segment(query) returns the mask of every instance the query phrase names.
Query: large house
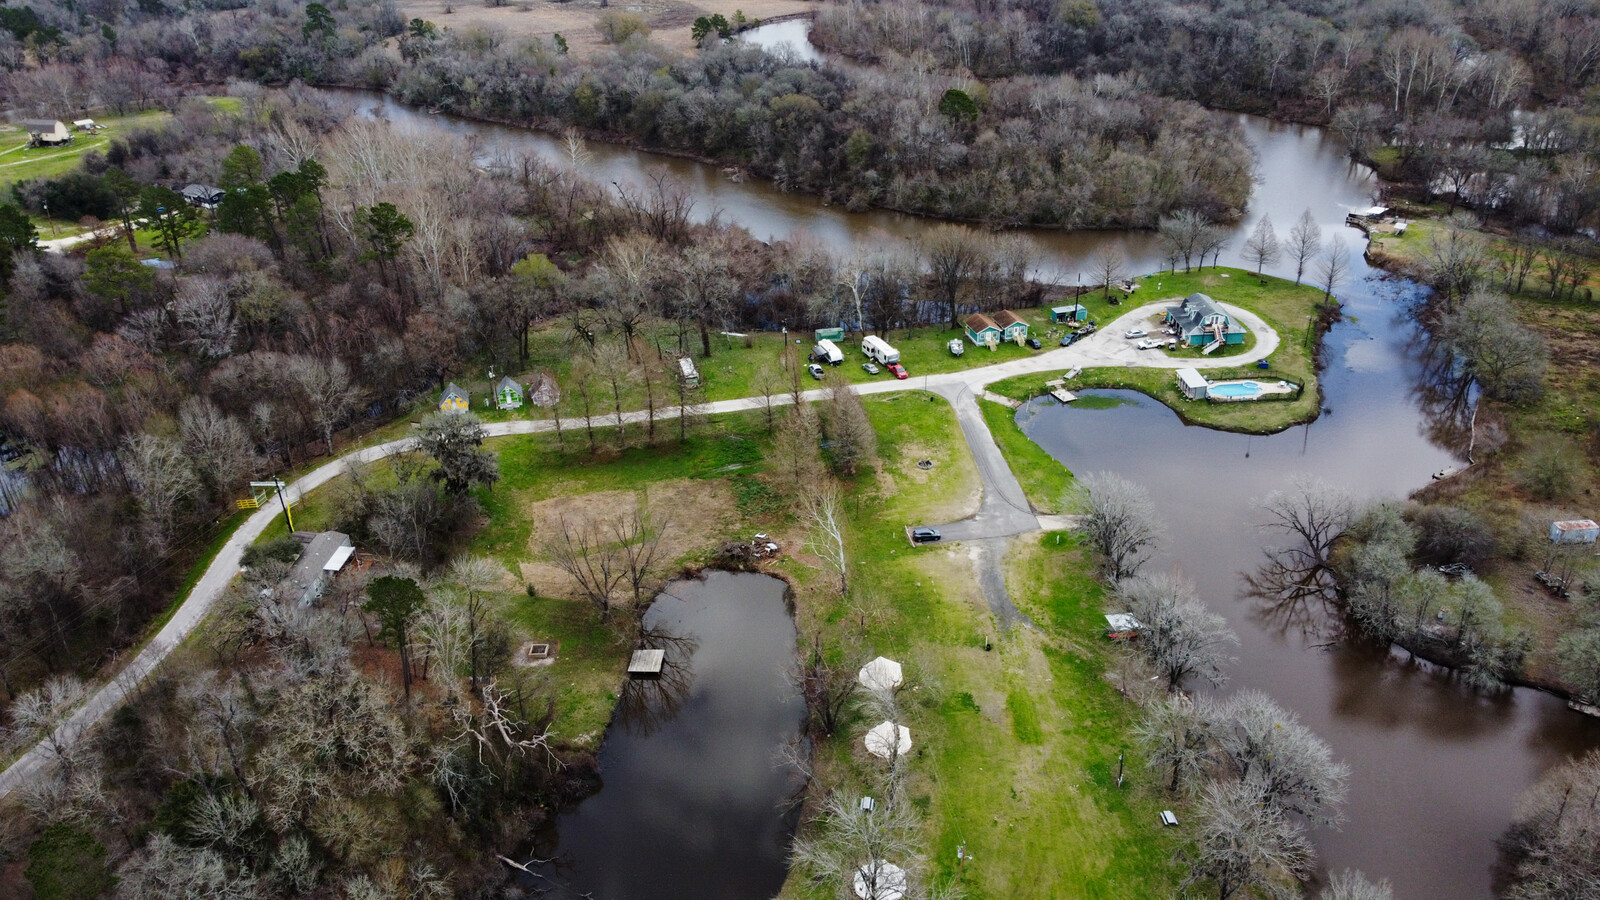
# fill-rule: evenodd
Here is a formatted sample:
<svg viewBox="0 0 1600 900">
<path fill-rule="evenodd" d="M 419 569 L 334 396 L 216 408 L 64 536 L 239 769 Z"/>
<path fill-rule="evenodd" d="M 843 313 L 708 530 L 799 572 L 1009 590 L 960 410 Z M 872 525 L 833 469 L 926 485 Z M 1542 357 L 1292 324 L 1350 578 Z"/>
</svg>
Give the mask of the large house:
<svg viewBox="0 0 1600 900">
<path fill-rule="evenodd" d="M 31 144 L 38 146 L 53 146 L 65 144 L 72 141 L 73 135 L 61 120 L 31 119 L 22 121 L 22 126 L 28 133 Z"/>
<path fill-rule="evenodd" d="M 330 531 L 310 535 L 305 548 L 286 579 L 289 595 L 294 597 L 299 607 L 309 607 L 319 599 L 332 577 L 340 571 L 353 553 L 353 544 L 349 536 L 343 533 Z"/>
<path fill-rule="evenodd" d="M 1178 328 L 1181 342 L 1190 346 L 1203 346 L 1221 338 L 1226 344 L 1238 344 L 1243 342 L 1246 330 L 1228 315 L 1215 300 L 1202 293 L 1195 293 L 1185 298 L 1178 306 L 1170 307 L 1166 310 L 1165 322 Z"/>
</svg>

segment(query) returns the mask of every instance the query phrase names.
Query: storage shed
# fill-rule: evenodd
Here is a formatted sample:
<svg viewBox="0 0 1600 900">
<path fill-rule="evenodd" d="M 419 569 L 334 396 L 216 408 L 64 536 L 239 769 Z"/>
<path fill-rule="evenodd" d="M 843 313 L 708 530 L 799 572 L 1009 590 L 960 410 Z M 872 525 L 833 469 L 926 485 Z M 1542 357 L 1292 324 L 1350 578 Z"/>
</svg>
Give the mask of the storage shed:
<svg viewBox="0 0 1600 900">
<path fill-rule="evenodd" d="M 823 340 L 838 341 L 843 341 L 845 336 L 845 332 L 843 328 L 834 327 L 832 328 L 823 328 L 817 329 L 814 333 L 814 339 L 819 342 Z"/>
<path fill-rule="evenodd" d="M 1557 543 L 1595 543 L 1600 537 L 1600 525 L 1591 519 L 1555 521 L 1551 524 L 1549 535 L 1551 541 Z"/>
<path fill-rule="evenodd" d="M 1076 322 L 1088 320 L 1088 309 L 1080 304 L 1064 306 L 1051 307 L 1051 323 Z"/>
<path fill-rule="evenodd" d="M 700 382 L 700 376 L 694 363 L 689 357 L 680 357 L 678 361 L 679 376 L 686 387 L 697 387 Z"/>
<path fill-rule="evenodd" d="M 1114 613 L 1105 616 L 1107 623 L 1107 636 L 1115 640 L 1124 640 L 1136 637 L 1143 626 L 1133 615 L 1126 613 Z"/>
<path fill-rule="evenodd" d="M 73 138 L 73 134 L 62 121 L 47 119 L 31 119 L 23 121 L 22 126 L 29 135 L 30 143 L 36 146 L 55 146 L 70 143 Z"/>
<path fill-rule="evenodd" d="M 1205 399 L 1207 395 L 1208 383 L 1205 377 L 1196 369 L 1191 367 L 1176 369 L 1176 376 L 1180 390 L 1185 397 L 1192 400 Z"/>
</svg>

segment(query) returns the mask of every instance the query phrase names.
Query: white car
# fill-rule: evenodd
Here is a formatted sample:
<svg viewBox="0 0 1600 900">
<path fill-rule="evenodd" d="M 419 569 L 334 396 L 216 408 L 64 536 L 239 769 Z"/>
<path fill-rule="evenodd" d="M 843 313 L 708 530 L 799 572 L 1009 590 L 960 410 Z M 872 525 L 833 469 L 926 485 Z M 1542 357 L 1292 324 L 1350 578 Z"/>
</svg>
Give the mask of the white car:
<svg viewBox="0 0 1600 900">
<path fill-rule="evenodd" d="M 1125 332 L 1125 338 L 1129 339 L 1144 338 L 1148 334 L 1146 330 L 1138 328 L 1134 328 Z"/>
<path fill-rule="evenodd" d="M 1141 350 L 1157 349 L 1162 346 L 1162 341 L 1154 339 L 1147 339 L 1139 341 L 1136 345 L 1136 349 Z"/>
</svg>

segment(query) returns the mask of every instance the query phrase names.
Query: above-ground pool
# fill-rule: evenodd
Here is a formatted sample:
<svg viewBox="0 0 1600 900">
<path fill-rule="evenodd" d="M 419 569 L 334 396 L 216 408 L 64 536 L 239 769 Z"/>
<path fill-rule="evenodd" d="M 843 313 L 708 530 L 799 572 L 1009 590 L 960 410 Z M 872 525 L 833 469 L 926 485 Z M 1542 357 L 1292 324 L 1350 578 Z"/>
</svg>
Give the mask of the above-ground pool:
<svg viewBox="0 0 1600 900">
<path fill-rule="evenodd" d="M 1255 382 L 1232 382 L 1212 385 L 1208 388 L 1207 395 L 1228 398 L 1241 398 L 1254 397 L 1262 392 L 1262 386 Z"/>
</svg>

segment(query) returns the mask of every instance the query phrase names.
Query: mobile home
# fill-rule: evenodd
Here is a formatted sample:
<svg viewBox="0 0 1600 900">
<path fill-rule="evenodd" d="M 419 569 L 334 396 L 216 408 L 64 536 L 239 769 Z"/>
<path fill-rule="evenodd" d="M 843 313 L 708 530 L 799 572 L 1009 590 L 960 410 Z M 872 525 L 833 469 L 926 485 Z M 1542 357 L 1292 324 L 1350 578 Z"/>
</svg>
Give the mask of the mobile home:
<svg viewBox="0 0 1600 900">
<path fill-rule="evenodd" d="M 813 361 L 822 362 L 835 366 L 841 365 L 844 359 L 843 353 L 832 340 L 824 338 L 817 341 L 812 353 Z"/>
<path fill-rule="evenodd" d="M 899 352 L 885 341 L 874 335 L 863 337 L 862 348 L 864 354 L 881 365 L 887 365 L 899 362 L 900 356 Z"/>
</svg>

